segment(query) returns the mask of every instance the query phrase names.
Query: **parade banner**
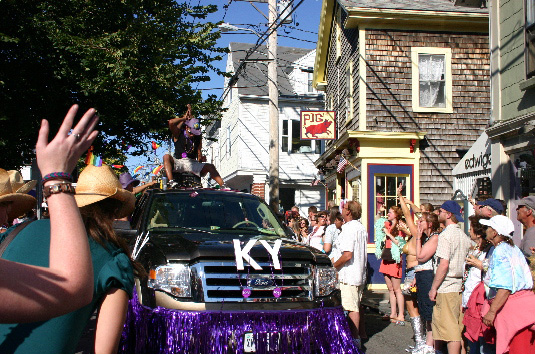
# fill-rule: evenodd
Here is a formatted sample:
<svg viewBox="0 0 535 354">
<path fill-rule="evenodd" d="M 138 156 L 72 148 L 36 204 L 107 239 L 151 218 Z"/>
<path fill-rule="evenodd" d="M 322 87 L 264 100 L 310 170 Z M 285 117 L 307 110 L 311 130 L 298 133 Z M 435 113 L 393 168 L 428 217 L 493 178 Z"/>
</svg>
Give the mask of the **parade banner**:
<svg viewBox="0 0 535 354">
<path fill-rule="evenodd" d="M 301 140 L 336 140 L 336 112 L 332 111 L 301 111 L 301 129 L 300 134 Z"/>
</svg>

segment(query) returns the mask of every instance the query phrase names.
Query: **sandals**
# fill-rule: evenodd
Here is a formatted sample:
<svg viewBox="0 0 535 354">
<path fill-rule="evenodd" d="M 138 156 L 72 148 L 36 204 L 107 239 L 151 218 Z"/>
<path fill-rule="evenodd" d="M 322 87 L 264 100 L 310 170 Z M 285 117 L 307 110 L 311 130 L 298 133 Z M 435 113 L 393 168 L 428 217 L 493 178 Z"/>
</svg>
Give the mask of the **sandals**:
<svg viewBox="0 0 535 354">
<path fill-rule="evenodd" d="M 394 324 L 399 326 L 403 326 L 405 325 L 405 321 L 396 319 L 391 319 L 390 322 Z"/>
</svg>

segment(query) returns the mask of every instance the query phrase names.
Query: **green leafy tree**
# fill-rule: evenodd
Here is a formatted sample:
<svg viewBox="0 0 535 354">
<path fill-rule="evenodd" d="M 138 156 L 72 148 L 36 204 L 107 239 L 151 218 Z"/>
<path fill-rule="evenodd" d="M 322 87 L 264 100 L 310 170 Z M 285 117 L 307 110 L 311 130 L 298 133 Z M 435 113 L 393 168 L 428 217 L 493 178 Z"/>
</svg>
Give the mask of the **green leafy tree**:
<svg viewBox="0 0 535 354">
<path fill-rule="evenodd" d="M 99 129 L 102 133 L 95 143 L 95 153 L 107 158 L 119 157 L 125 146 L 131 145 L 142 153 L 143 141 L 150 139 L 161 139 L 168 134 L 167 120 L 184 112 L 187 103 L 191 103 L 197 116 L 219 117 L 221 102 L 213 95 L 204 100 L 194 87 L 196 83 L 209 80 L 207 73 L 213 70 L 219 72 L 213 65 L 227 49 L 215 47 L 220 33 L 214 30 L 217 24 L 206 21 L 207 15 L 217 10 L 216 5 L 196 6 L 171 0 L 130 0 L 126 1 L 68 0 L 41 1 L 21 0 L 0 0 L 0 167 L 14 168 L 31 160 L 40 120 L 46 117 L 56 128 L 72 103 L 79 103 L 81 112 L 95 106 L 101 119 Z"/>
</svg>

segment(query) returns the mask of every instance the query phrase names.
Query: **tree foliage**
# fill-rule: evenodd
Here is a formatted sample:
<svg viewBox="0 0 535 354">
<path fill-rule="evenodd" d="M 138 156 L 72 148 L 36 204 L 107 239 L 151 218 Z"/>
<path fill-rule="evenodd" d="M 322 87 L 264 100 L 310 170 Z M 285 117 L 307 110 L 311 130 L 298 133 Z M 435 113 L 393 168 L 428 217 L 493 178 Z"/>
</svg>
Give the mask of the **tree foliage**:
<svg viewBox="0 0 535 354">
<path fill-rule="evenodd" d="M 95 144 L 95 152 L 106 157 L 119 156 L 126 145 L 142 148 L 142 140 L 160 139 L 167 134 L 167 120 L 184 112 L 187 103 L 191 103 L 197 115 L 217 116 L 221 103 L 214 95 L 205 100 L 194 88 L 196 83 L 209 80 L 207 73 L 212 70 L 217 71 L 213 64 L 227 49 L 215 47 L 220 32 L 214 30 L 217 24 L 206 21 L 206 16 L 217 9 L 215 5 L 195 6 L 171 0 L 57 0 L 51 1 L 1 0 L 0 8 L 0 167 L 13 169 L 32 158 L 40 120 L 46 117 L 56 128 L 72 103 L 79 103 L 82 110 L 95 106 L 101 119 L 99 140 Z"/>
</svg>

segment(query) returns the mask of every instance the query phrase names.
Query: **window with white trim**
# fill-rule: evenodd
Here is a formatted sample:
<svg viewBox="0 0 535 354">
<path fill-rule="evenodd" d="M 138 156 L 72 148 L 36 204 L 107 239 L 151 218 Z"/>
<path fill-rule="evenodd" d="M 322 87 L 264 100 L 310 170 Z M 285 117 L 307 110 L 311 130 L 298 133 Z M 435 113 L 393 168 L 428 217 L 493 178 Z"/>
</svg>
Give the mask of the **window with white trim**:
<svg viewBox="0 0 535 354">
<path fill-rule="evenodd" d="M 300 124 L 301 124 L 299 119 L 282 119 L 281 150 L 282 152 L 295 153 L 310 153 L 321 154 L 323 150 L 323 145 L 321 140 L 301 140 L 300 131 Z"/>
<path fill-rule="evenodd" d="M 412 73 L 412 107 L 414 112 L 426 112 L 449 113 L 453 113 L 452 102 L 452 84 L 451 61 L 451 48 L 421 47 L 411 47 Z"/>
<path fill-rule="evenodd" d="M 397 188 L 401 183 L 403 187 L 402 194 L 405 198 L 408 198 L 408 191 L 410 190 L 407 185 L 410 179 L 410 175 L 394 174 L 375 174 L 374 178 L 375 180 L 375 186 L 374 197 L 375 201 L 374 210 L 374 215 L 378 217 L 386 217 L 387 214 L 390 207 L 399 205 L 400 202 L 397 193 Z"/>
</svg>

